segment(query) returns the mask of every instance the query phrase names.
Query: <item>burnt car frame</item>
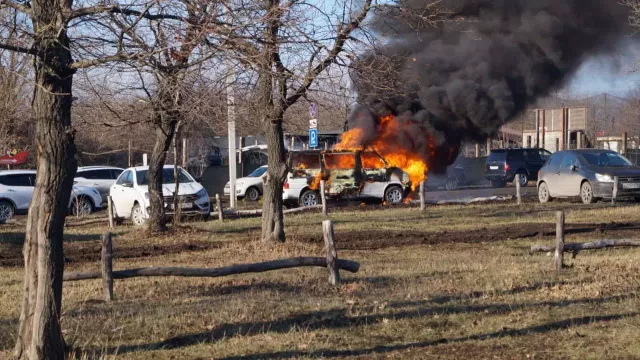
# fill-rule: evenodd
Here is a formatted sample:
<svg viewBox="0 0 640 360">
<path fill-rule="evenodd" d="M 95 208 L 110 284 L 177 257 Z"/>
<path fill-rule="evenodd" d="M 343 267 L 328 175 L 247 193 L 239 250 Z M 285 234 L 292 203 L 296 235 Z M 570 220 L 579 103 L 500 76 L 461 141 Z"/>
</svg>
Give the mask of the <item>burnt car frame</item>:
<svg viewBox="0 0 640 360">
<path fill-rule="evenodd" d="M 401 169 L 389 166 L 383 158 L 373 151 L 334 151 L 305 150 L 290 152 L 288 160 L 289 171 L 283 194 L 284 201 L 289 205 L 312 206 L 320 203 L 319 194 L 319 179 L 326 180 L 325 193 L 326 198 L 345 199 L 364 199 L 368 198 L 381 199 L 392 204 L 401 203 L 411 187 L 408 177 Z"/>
</svg>

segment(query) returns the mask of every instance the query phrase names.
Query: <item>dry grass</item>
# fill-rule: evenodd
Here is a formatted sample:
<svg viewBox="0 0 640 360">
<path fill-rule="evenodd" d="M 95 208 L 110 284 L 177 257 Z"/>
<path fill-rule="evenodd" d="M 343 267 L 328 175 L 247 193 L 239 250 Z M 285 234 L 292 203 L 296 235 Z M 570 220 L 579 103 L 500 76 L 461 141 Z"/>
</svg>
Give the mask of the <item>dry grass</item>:
<svg viewBox="0 0 640 360">
<path fill-rule="evenodd" d="M 342 273 L 344 283 L 336 289 L 327 284 L 327 271 L 315 268 L 287 270 L 214 279 L 184 278 L 143 278 L 115 281 L 115 302 L 103 303 L 100 281 L 68 282 L 64 286 L 63 323 L 66 339 L 85 359 L 97 356 L 136 359 L 205 359 L 338 358 L 493 358 L 508 359 L 587 358 L 640 358 L 640 348 L 634 340 L 640 325 L 638 287 L 640 276 L 639 249 L 618 249 L 584 253 L 566 262 L 571 266 L 560 275 L 554 274 L 551 257 L 527 254 L 530 244 L 551 241 L 551 237 L 509 240 L 386 247 L 367 251 L 339 250 L 339 257 L 360 261 L 362 270 L 357 274 Z M 148 249 L 150 254 L 114 259 L 114 269 L 148 266 L 178 266 L 211 267 L 305 255 L 323 255 L 321 240 L 321 219 L 317 213 L 287 217 L 288 241 L 284 246 L 258 243 L 259 219 L 245 219 L 223 222 L 191 223 L 164 237 L 148 238 L 143 232 L 125 227 L 116 230 L 115 251 Z M 506 204 L 431 207 L 424 214 L 415 209 L 350 210 L 332 213 L 338 246 L 346 244 L 353 234 L 383 230 L 379 236 L 393 245 L 392 234 L 404 232 L 450 234 L 482 229 L 488 231 L 554 221 L 553 210 L 567 209 L 567 222 L 585 224 L 618 222 L 639 223 L 640 207 L 554 203 L 546 206 L 527 204 L 522 207 Z M 0 267 L 0 359 L 13 345 L 20 302 L 22 269 L 18 266 Z M 99 252 L 98 238 L 103 228 L 71 228 L 67 231 L 68 271 L 98 269 L 98 261 L 83 261 L 78 250 Z M 6 258 L 9 251 L 19 251 L 20 228 L 0 227 L 0 258 Z M 568 242 L 602 238 L 602 233 L 568 234 Z M 612 232 L 608 238 L 630 234 Z"/>
</svg>

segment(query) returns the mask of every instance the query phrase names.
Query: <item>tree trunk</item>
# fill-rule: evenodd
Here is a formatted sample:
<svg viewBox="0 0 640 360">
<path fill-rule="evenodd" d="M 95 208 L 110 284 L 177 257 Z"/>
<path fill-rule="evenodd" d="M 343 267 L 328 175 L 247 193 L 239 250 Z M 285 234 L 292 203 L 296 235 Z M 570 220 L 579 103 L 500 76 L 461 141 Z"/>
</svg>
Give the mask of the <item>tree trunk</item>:
<svg viewBox="0 0 640 360">
<path fill-rule="evenodd" d="M 263 242 L 273 240 L 281 242 L 285 241 L 283 209 L 283 192 L 282 188 L 287 172 L 285 157 L 285 149 L 282 125 L 282 118 L 265 122 L 268 154 L 268 169 L 263 188 L 262 238 Z"/>
<path fill-rule="evenodd" d="M 148 180 L 150 205 L 149 216 L 147 227 L 150 232 L 161 232 L 166 230 L 167 219 L 165 215 L 163 190 L 163 177 L 162 175 L 168 151 L 171 149 L 171 145 L 175 134 L 178 117 L 181 110 L 179 107 L 181 102 L 180 91 L 178 87 L 179 81 L 175 74 L 166 74 L 164 79 L 160 79 L 159 92 L 155 100 L 154 113 L 154 126 L 156 130 L 156 139 L 149 163 Z"/>
<path fill-rule="evenodd" d="M 63 228 L 77 166 L 75 156 L 74 131 L 71 126 L 72 74 L 68 66 L 72 61 L 66 32 L 53 26 L 58 9 L 56 5 L 35 1 L 32 11 L 39 16 L 33 19 L 34 30 L 38 36 L 35 40 L 34 48 L 42 52 L 43 56 L 34 58 L 35 74 L 35 87 L 32 106 L 36 124 L 35 142 L 37 151 L 37 169 L 36 184 L 28 215 L 24 248 L 25 269 L 23 302 L 15 351 L 16 357 L 22 359 L 64 359 L 65 346 L 60 323 L 64 261 L 63 252 Z"/>
<path fill-rule="evenodd" d="M 149 163 L 148 182 L 150 206 L 148 224 L 148 230 L 152 232 L 161 232 L 167 229 L 166 225 L 167 221 L 165 214 L 163 189 L 163 178 L 162 174 L 168 151 L 170 149 L 175 130 L 175 122 L 168 121 L 162 118 L 156 126 L 156 139 Z M 155 116 L 163 117 L 167 114 L 157 114 Z"/>
</svg>

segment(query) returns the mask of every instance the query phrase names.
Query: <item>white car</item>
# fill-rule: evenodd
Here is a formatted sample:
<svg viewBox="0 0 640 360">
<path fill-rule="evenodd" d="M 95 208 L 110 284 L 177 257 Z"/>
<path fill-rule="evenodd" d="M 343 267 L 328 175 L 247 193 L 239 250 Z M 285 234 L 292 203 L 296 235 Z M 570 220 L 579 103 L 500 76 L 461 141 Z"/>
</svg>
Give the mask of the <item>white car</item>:
<svg viewBox="0 0 640 360">
<path fill-rule="evenodd" d="M 130 218 L 135 225 L 143 225 L 149 217 L 149 211 L 150 207 L 148 185 L 148 166 L 141 166 L 127 169 L 120 175 L 110 190 L 113 206 L 114 216 L 118 218 Z M 183 215 L 198 215 L 208 219 L 210 212 L 210 201 L 207 191 L 184 170 L 179 167 L 179 205 Z M 173 214 L 173 197 L 175 190 L 174 170 L 172 165 L 168 165 L 163 168 L 163 192 L 166 214 Z"/>
<path fill-rule="evenodd" d="M 36 174 L 36 170 L 8 170 L 6 171 L 0 171 L 0 223 L 7 221 L 17 214 L 26 214 L 35 188 Z M 102 209 L 102 199 L 99 192 L 95 188 L 83 186 L 74 185 L 72 189 L 72 193 L 69 203 L 69 209 L 72 214 L 77 215 L 87 215 Z"/>
<path fill-rule="evenodd" d="M 115 182 L 118 177 L 125 169 L 115 167 L 105 166 L 89 166 L 85 167 L 78 167 L 77 173 L 73 183 L 82 186 L 89 186 L 97 189 L 101 195 L 103 203 L 105 204 L 111 187 Z"/>
<path fill-rule="evenodd" d="M 236 179 L 236 193 L 238 198 L 245 198 L 250 201 L 258 201 L 263 191 L 263 177 L 266 175 L 267 167 L 266 165 L 256 169 L 246 177 L 243 177 Z M 224 188 L 224 196 L 230 196 L 230 184 L 228 181 Z"/>
</svg>

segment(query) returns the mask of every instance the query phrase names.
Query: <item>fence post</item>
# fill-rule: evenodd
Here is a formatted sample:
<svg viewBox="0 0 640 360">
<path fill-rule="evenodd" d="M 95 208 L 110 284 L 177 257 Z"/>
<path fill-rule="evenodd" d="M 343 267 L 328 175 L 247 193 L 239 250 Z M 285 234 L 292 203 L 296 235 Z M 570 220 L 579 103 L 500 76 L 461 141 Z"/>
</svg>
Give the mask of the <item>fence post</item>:
<svg viewBox="0 0 640 360">
<path fill-rule="evenodd" d="M 218 209 L 218 214 L 219 220 L 221 220 L 222 221 L 224 217 L 223 212 L 222 203 L 219 194 L 216 194 L 215 199 L 216 197 L 216 206 Z"/>
<path fill-rule="evenodd" d="M 333 224 L 332 220 L 324 220 L 322 224 L 323 224 L 323 232 L 326 250 L 327 262 L 327 267 L 329 271 L 329 283 L 332 285 L 336 285 L 340 282 L 339 271 L 336 265 L 337 255 L 334 242 L 334 235 Z"/>
<path fill-rule="evenodd" d="M 612 195 L 611 204 L 614 205 L 617 197 L 618 189 L 619 176 L 614 176 L 613 190 Z"/>
<path fill-rule="evenodd" d="M 565 215 L 563 211 L 558 211 L 556 215 L 557 215 L 556 229 L 556 246 L 554 258 L 555 266 L 557 272 L 561 271 L 563 267 L 564 240 Z"/>
<path fill-rule="evenodd" d="M 516 174 L 515 177 L 516 186 L 517 204 L 520 205 L 521 203 L 521 189 L 520 178 L 520 174 Z"/>
<path fill-rule="evenodd" d="M 425 187 L 425 183 L 423 180 L 420 184 L 419 188 L 420 206 L 420 210 L 423 211 L 426 209 L 425 200 L 425 193 L 424 195 Z"/>
<path fill-rule="evenodd" d="M 114 227 L 113 208 L 111 196 L 108 196 L 107 199 L 108 212 L 109 228 L 114 228 Z"/>
<path fill-rule="evenodd" d="M 113 300 L 113 277 L 112 260 L 113 256 L 112 245 L 112 236 L 110 232 L 105 232 L 102 236 L 102 250 L 101 254 L 102 266 L 103 292 L 104 290 L 105 300 L 108 302 Z"/>
<path fill-rule="evenodd" d="M 320 183 L 320 194 L 322 205 L 322 212 L 323 216 L 327 216 L 328 215 L 327 208 L 326 200 L 325 189 L 326 183 L 325 185 L 325 180 L 321 180 Z"/>
</svg>

